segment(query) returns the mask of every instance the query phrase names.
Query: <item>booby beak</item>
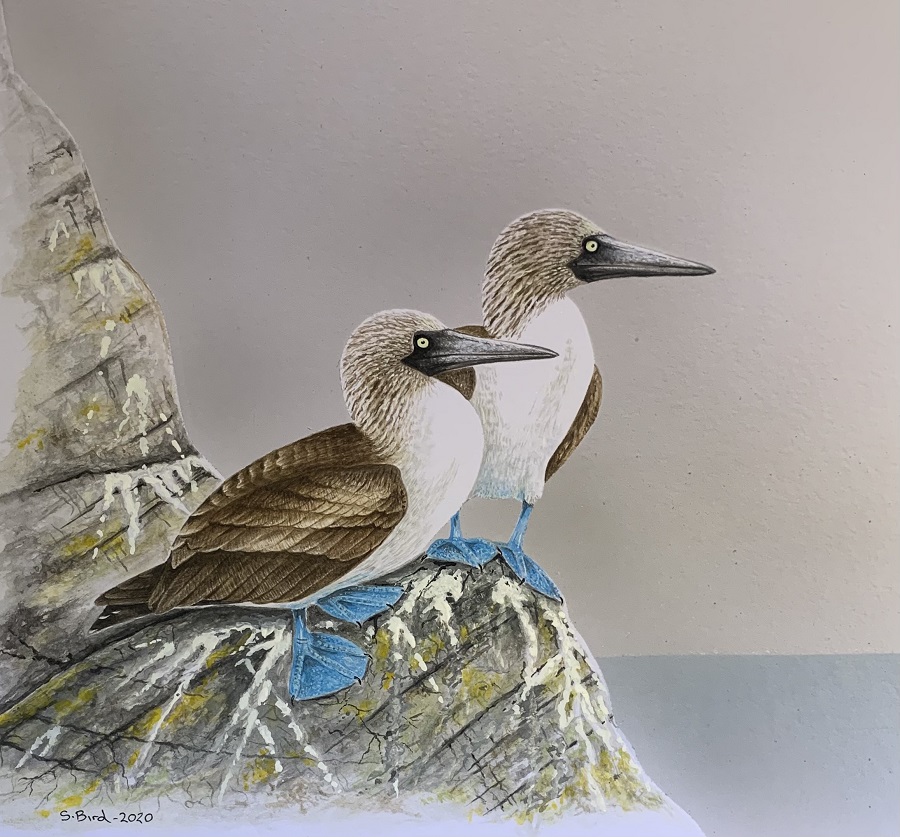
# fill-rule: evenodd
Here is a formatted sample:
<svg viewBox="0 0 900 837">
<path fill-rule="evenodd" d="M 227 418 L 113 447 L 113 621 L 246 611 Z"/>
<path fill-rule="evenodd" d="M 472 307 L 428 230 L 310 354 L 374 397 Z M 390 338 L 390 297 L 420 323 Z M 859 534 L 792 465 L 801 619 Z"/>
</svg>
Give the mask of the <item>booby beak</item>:
<svg viewBox="0 0 900 837">
<path fill-rule="evenodd" d="M 433 376 L 453 370 L 491 363 L 544 359 L 556 357 L 556 352 L 537 346 L 473 336 L 450 329 L 435 331 L 418 331 L 413 337 L 413 350 L 402 362 L 428 376 Z"/>
<path fill-rule="evenodd" d="M 605 279 L 624 277 L 675 276 L 693 276 L 713 274 L 715 270 L 711 267 L 626 243 L 605 234 L 598 234 L 585 239 L 583 251 L 569 266 L 577 278 L 585 282 L 592 282 Z"/>
</svg>

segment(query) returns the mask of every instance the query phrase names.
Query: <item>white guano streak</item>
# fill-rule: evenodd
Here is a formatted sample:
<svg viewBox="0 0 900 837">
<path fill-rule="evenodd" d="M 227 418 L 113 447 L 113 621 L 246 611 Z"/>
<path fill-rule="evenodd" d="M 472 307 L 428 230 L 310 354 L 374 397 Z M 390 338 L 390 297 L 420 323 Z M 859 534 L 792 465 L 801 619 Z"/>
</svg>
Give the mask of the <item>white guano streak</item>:
<svg viewBox="0 0 900 837">
<path fill-rule="evenodd" d="M 239 725 L 239 721 L 243 721 L 243 731 L 233 758 L 222 780 L 219 790 L 219 802 L 223 801 L 228 787 L 252 731 L 259 728 L 263 722 L 259 717 L 260 707 L 266 703 L 272 691 L 273 684 L 268 675 L 275 663 L 282 657 L 289 642 L 284 628 L 278 628 L 271 633 L 273 639 L 255 644 L 247 653 L 248 657 L 260 651 L 266 652 L 249 686 L 241 696 L 228 724 L 221 746 L 230 738 L 231 730 Z M 272 734 L 267 730 L 270 739 Z"/>
<path fill-rule="evenodd" d="M 67 240 L 71 237 L 65 223 L 61 219 L 57 219 L 49 237 L 48 246 L 49 251 L 52 252 L 56 249 L 60 232 L 64 235 Z"/>
<path fill-rule="evenodd" d="M 220 479 L 221 475 L 204 457 L 192 455 L 173 463 L 161 463 L 134 471 L 106 474 L 101 511 L 103 520 L 114 503 L 116 496 L 120 497 L 128 521 L 127 538 L 130 554 L 135 554 L 137 541 L 141 531 L 140 517 L 141 509 L 139 490 L 142 484 L 152 489 L 157 497 L 186 516 L 189 511 L 179 498 L 184 492 L 179 486 L 176 477 L 195 490 L 196 485 L 193 481 L 193 470 L 201 471 Z M 97 530 L 99 538 L 105 536 L 102 528 Z"/>
</svg>

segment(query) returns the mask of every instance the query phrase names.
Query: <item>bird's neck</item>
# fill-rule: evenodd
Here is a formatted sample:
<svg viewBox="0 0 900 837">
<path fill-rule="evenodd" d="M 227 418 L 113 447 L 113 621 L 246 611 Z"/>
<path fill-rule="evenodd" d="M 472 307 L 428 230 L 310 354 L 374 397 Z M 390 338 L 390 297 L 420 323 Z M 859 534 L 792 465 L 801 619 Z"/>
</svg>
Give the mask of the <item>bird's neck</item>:
<svg viewBox="0 0 900 837">
<path fill-rule="evenodd" d="M 423 380 L 413 389 L 391 388 L 384 379 L 376 379 L 368 386 L 356 389 L 346 402 L 353 422 L 372 443 L 379 455 L 391 462 L 401 456 L 409 442 L 409 436 L 415 433 L 416 418 L 421 409 L 421 403 L 431 388 L 439 383 L 420 376 Z"/>
<path fill-rule="evenodd" d="M 504 339 L 517 339 L 531 321 L 554 303 L 564 298 L 567 290 L 561 283 L 553 283 L 533 280 L 528 277 L 493 275 L 489 273 L 485 277 L 482 289 L 482 305 L 484 326 L 492 337 Z"/>
</svg>

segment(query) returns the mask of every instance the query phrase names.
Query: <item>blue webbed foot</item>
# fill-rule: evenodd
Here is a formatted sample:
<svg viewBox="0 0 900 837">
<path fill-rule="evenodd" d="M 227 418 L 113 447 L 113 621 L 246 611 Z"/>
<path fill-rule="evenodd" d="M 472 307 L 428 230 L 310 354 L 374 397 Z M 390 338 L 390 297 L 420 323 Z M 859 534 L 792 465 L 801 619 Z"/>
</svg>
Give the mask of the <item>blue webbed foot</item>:
<svg viewBox="0 0 900 837">
<path fill-rule="evenodd" d="M 489 541 L 477 538 L 450 537 L 450 538 L 436 540 L 428 549 L 426 556 L 434 561 L 452 563 L 460 563 L 475 567 L 481 567 L 497 556 L 497 546 Z"/>
<path fill-rule="evenodd" d="M 361 623 L 382 612 L 397 602 L 404 592 L 403 587 L 387 585 L 365 585 L 344 588 L 316 602 L 317 606 L 332 616 L 343 621 Z"/>
<path fill-rule="evenodd" d="M 427 550 L 426 557 L 439 562 L 460 563 L 475 567 L 481 567 L 493 559 L 497 554 L 497 546 L 488 540 L 477 538 L 468 539 L 462 536 L 459 511 L 450 520 L 450 531 L 447 538 L 434 541 Z"/>
<path fill-rule="evenodd" d="M 294 621 L 293 656 L 289 680 L 289 689 L 292 700 L 308 700 L 335 693 L 360 681 L 365 674 L 368 663 L 368 656 L 355 643 L 336 635 L 310 632 L 304 623 L 304 611 L 293 611 Z"/>
<path fill-rule="evenodd" d="M 521 579 L 529 586 L 547 597 L 562 602 L 562 596 L 557 586 L 536 562 L 525 553 L 519 545 L 512 543 L 498 545 L 501 556 L 516 574 Z"/>
<path fill-rule="evenodd" d="M 531 503 L 523 501 L 519 519 L 508 543 L 497 545 L 502 557 L 519 578 L 523 580 L 526 584 L 547 597 L 558 601 L 562 601 L 561 593 L 555 584 L 536 562 L 525 553 L 522 544 L 533 507 Z"/>
</svg>

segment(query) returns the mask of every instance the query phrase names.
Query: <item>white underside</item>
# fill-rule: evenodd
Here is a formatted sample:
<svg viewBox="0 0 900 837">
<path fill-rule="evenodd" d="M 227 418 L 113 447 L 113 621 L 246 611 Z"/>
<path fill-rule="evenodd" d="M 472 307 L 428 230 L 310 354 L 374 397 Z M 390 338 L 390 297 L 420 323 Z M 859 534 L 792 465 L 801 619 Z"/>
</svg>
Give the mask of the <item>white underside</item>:
<svg viewBox="0 0 900 837">
<path fill-rule="evenodd" d="M 594 366 L 593 350 L 588 329 L 576 305 L 567 298 L 554 303 L 529 322 L 517 341 L 553 349 L 560 356 L 550 360 L 490 365 L 478 369 L 478 384 L 471 402 L 481 417 L 484 431 L 484 457 L 472 496 L 533 502 L 542 496 L 547 463 L 566 435 L 577 415 L 589 386 Z"/>
<path fill-rule="evenodd" d="M 468 498 L 482 460 L 483 446 L 482 428 L 476 412 L 458 391 L 435 380 L 429 387 L 410 425 L 403 430 L 407 442 L 400 457 L 392 461 L 400 470 L 408 501 L 408 511 L 383 543 L 367 558 L 345 576 L 294 606 L 306 606 L 338 589 L 367 582 L 394 571 L 418 558 L 428 547 L 437 533 Z"/>
</svg>

